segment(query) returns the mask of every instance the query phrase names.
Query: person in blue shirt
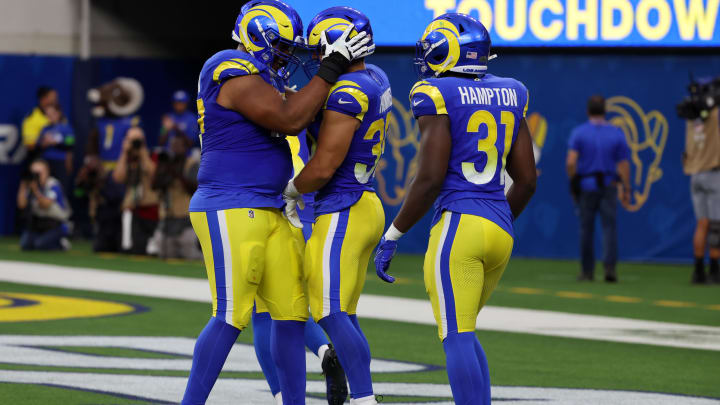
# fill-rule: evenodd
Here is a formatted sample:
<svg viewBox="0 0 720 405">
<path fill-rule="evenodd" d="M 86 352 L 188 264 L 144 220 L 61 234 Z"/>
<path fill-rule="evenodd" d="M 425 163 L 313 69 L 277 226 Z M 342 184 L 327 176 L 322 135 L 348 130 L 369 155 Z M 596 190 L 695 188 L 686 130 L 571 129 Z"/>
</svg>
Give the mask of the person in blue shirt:
<svg viewBox="0 0 720 405">
<path fill-rule="evenodd" d="M 535 191 L 536 173 L 530 132 L 525 118 L 528 107 L 529 93 L 525 86 L 516 79 L 496 76 L 487 72 L 491 46 L 490 34 L 481 23 L 468 15 L 449 13 L 432 20 L 417 45 L 416 62 L 421 79 L 410 92 L 410 101 L 421 132 L 417 174 L 411 184 L 402 206 L 380 242 L 375 258 L 376 274 L 390 284 L 396 280 L 387 273 L 400 237 L 419 221 L 434 203 L 434 218 L 423 268 L 425 284 L 432 306 L 446 358 L 446 368 L 455 404 L 491 404 L 491 388 L 488 362 L 481 344 L 475 334 L 477 316 L 498 284 L 510 258 L 513 245 L 513 221 L 523 210 Z M 505 168 L 514 182 L 506 197 L 504 190 Z"/>
<path fill-rule="evenodd" d="M 630 150 L 622 130 L 608 123 L 605 119 L 605 100 L 602 96 L 594 95 L 589 99 L 587 110 L 589 121 L 575 128 L 571 133 L 567 158 L 567 173 L 571 180 L 572 193 L 577 205 L 580 222 L 581 256 L 582 271 L 578 278 L 579 281 L 592 281 L 594 277 L 595 258 L 594 253 L 594 227 L 596 215 L 600 214 L 603 231 L 605 282 L 617 282 L 616 268 L 617 258 L 616 200 L 619 198 L 623 206 L 627 207 L 630 202 Z"/>
<path fill-rule="evenodd" d="M 292 199 L 302 199 L 301 194 L 317 192 L 314 199 L 315 223 L 305 249 L 304 271 L 312 317 L 321 325 L 332 341 L 350 386 L 351 404 L 376 405 L 370 369 L 371 356 L 368 343 L 357 319 L 356 309 L 365 283 L 365 275 L 369 259 L 383 232 L 385 218 L 381 202 L 377 196 L 373 184 L 375 169 L 381 158 L 393 99 L 388 78 L 383 69 L 365 62 L 365 58 L 374 53 L 375 44 L 371 41 L 366 52 L 350 66 L 330 91 L 322 111 L 306 131 L 317 146 L 313 156 L 295 178 L 290 180 L 284 194 L 288 203 L 285 213 L 292 217 Z M 362 12 L 348 7 L 332 7 L 321 12 L 310 22 L 307 31 L 308 47 L 319 61 L 321 34 L 332 40 L 340 37 L 348 26 L 354 25 L 357 33 L 365 32 L 369 38 L 373 35 L 370 21 Z"/>
<path fill-rule="evenodd" d="M 172 138 L 176 136 L 184 136 L 191 140 L 193 148 L 200 147 L 198 119 L 197 114 L 188 108 L 190 97 L 186 91 L 182 90 L 178 90 L 173 93 L 172 102 L 172 111 L 163 116 L 159 146 L 168 147 Z"/>
<path fill-rule="evenodd" d="M 35 148 L 41 158 L 47 162 L 50 168 L 51 175 L 58 180 L 65 189 L 68 189 L 70 176 L 72 172 L 73 156 L 72 150 L 75 142 L 74 132 L 72 128 L 65 119 L 59 107 L 55 106 L 50 106 L 45 111 L 46 115 L 50 122 L 41 132 L 37 140 Z"/>
<path fill-rule="evenodd" d="M 212 315 L 196 342 L 191 370 L 182 405 L 204 404 L 238 335 L 250 322 L 253 306 L 260 301 L 271 315 L 270 349 L 284 405 L 304 405 L 306 396 L 305 335 L 308 307 L 302 271 L 301 250 L 290 224 L 302 227 L 299 216 L 284 218 L 281 210 L 284 206 L 283 189 L 293 174 L 293 160 L 286 136 L 296 136 L 311 123 L 323 105 L 331 88 L 350 65 L 367 47 L 368 37 L 362 33 L 349 38 L 353 27 L 348 27 L 343 37 L 331 43 L 323 41 L 324 54 L 318 71 L 306 86 L 294 93 L 286 93 L 287 81 L 301 61 L 293 54 L 297 48 L 304 47 L 303 26 L 300 17 L 292 7 L 278 0 L 253 0 L 243 5 L 231 37 L 240 44 L 234 49 L 222 50 L 208 59 L 200 72 L 197 103 L 201 145 L 201 161 L 198 174 L 198 187 L 190 202 L 190 220 L 202 246 L 212 299 Z"/>
</svg>

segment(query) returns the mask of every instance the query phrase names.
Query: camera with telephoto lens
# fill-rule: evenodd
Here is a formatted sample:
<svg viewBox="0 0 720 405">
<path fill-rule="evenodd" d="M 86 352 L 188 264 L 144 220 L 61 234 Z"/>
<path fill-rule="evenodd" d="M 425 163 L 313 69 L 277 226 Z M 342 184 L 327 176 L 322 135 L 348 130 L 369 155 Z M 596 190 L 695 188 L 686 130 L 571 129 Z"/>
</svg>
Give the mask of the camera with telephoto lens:
<svg viewBox="0 0 720 405">
<path fill-rule="evenodd" d="M 676 106 L 678 116 L 683 119 L 690 120 L 694 120 L 699 118 L 704 120 L 707 119 L 711 110 L 720 104 L 720 75 L 712 80 L 696 81 L 691 76 L 691 82 L 688 87 L 689 95 L 684 98 L 683 101 Z"/>
<path fill-rule="evenodd" d="M 141 149 L 143 146 L 143 140 L 141 139 L 133 139 L 131 143 L 131 148 L 137 150 Z"/>
</svg>

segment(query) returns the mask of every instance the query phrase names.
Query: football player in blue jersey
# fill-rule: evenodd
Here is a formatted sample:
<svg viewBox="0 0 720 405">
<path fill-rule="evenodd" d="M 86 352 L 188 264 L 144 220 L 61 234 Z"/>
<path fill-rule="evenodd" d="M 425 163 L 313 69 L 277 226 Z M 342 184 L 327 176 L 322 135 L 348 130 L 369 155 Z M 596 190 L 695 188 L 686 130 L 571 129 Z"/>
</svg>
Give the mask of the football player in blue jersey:
<svg viewBox="0 0 720 405">
<path fill-rule="evenodd" d="M 284 193 L 287 202 L 286 213 L 290 218 L 296 216 L 294 204 L 302 199 L 300 195 L 317 191 L 314 203 L 316 222 L 305 250 L 305 272 L 312 316 L 325 330 L 332 341 L 350 386 L 351 404 L 376 404 L 371 379 L 369 345 L 357 321 L 356 308 L 364 283 L 369 258 L 384 230 L 384 211 L 372 185 L 377 164 L 382 154 L 392 100 L 389 79 L 379 67 L 365 63 L 363 58 L 375 52 L 372 40 L 366 51 L 351 66 L 330 91 L 321 116 L 309 126 L 308 132 L 317 142 L 316 151 L 302 171 L 288 183 Z M 331 42 L 341 38 L 347 27 L 355 27 L 349 37 L 366 33 L 368 38 L 373 37 L 370 22 L 364 14 L 349 7 L 333 7 L 318 14 L 310 23 L 307 30 L 308 47 L 319 56 L 323 34 Z"/>
<path fill-rule="evenodd" d="M 377 250 L 375 261 L 378 277 L 391 283 L 395 280 L 387 272 L 399 240 L 434 204 L 434 218 L 424 265 L 425 282 L 446 356 L 447 372 L 456 404 L 490 404 L 490 382 L 486 356 L 474 333 L 477 315 L 498 283 L 511 255 L 513 243 L 513 221 L 522 211 L 534 193 L 536 176 L 531 139 L 525 117 L 528 106 L 528 91 L 519 81 L 486 73 L 491 43 L 488 32 L 480 22 L 464 14 L 445 14 L 431 21 L 418 43 L 416 63 L 423 79 L 412 88 L 410 98 L 421 132 L 418 173 L 412 183 L 401 209 L 384 236 Z M 503 172 L 506 167 L 514 182 L 506 197 L 503 191 Z"/>
<path fill-rule="evenodd" d="M 182 404 L 204 404 L 240 331 L 247 326 L 256 300 L 264 303 L 273 319 L 270 342 L 284 404 L 305 404 L 305 370 L 304 331 L 308 313 L 302 273 L 300 248 L 293 236 L 289 223 L 282 215 L 282 191 L 292 173 L 292 160 L 289 146 L 282 134 L 296 135 L 310 123 L 322 106 L 331 87 L 357 56 L 365 52 L 367 40 L 363 34 L 348 38 L 352 27 L 330 45 L 323 36 L 322 61 L 318 72 L 305 88 L 284 98 L 286 81 L 300 62 L 293 54 L 295 48 L 304 45 L 302 21 L 293 8 L 278 0 L 253 0 L 242 6 L 232 37 L 241 44 L 236 49 L 220 51 L 205 62 L 200 74 L 197 104 L 202 156 L 198 177 L 199 186 L 192 198 L 189 209 L 192 224 L 201 244 L 210 285 L 213 305 L 212 317 L 199 336 L 195 346 L 191 371 Z"/>
<path fill-rule="evenodd" d="M 310 317 L 305 326 L 305 345 L 312 353 L 316 354 L 321 361 L 321 365 L 326 381 L 326 396 L 329 405 L 340 405 L 344 403 L 348 395 L 347 381 L 334 349 L 321 327 Z M 256 354 L 271 391 L 278 404 L 282 404 L 282 396 L 279 385 L 276 368 L 271 353 L 269 339 L 273 322 L 267 308 L 259 301 L 252 316 L 253 341 Z M 313 202 L 315 193 L 304 194 L 305 209 L 298 210 L 299 219 L 303 225 L 302 229 L 293 226 L 292 230 L 297 242 L 301 245 L 303 251 L 307 241 L 310 237 L 315 220 Z M 299 174 L 308 160 L 313 141 L 303 132 L 296 137 L 287 137 L 292 155 L 293 163 L 293 175 Z"/>
</svg>

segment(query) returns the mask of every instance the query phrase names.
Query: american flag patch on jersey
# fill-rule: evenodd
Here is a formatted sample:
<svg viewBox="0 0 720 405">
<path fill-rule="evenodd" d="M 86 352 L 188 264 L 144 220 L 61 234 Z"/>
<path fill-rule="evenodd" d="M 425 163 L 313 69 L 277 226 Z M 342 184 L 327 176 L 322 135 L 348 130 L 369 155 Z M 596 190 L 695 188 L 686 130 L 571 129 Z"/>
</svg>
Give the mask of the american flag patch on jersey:
<svg viewBox="0 0 720 405">
<path fill-rule="evenodd" d="M 474 51 L 468 51 L 466 54 L 466 58 L 471 59 L 477 59 L 478 57 L 478 53 Z"/>
</svg>

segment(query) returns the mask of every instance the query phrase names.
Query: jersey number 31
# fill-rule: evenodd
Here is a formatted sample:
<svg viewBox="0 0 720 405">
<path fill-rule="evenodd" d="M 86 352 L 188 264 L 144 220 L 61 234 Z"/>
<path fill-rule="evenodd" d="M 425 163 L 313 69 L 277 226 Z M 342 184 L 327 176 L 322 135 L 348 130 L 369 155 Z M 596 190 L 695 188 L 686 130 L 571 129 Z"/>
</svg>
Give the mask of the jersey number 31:
<svg viewBox="0 0 720 405">
<path fill-rule="evenodd" d="M 462 162 L 462 171 L 465 178 L 470 182 L 477 185 L 483 185 L 491 182 L 494 178 L 497 172 L 498 149 L 496 145 L 498 138 L 498 127 L 497 122 L 493 114 L 485 110 L 478 110 L 470 117 L 466 131 L 470 134 L 478 133 L 482 125 L 486 125 L 488 136 L 478 141 L 478 151 L 487 155 L 487 162 L 482 171 L 477 171 L 474 162 Z M 501 174 L 505 167 L 507 156 L 511 147 L 515 122 L 515 117 L 513 113 L 509 111 L 501 111 L 501 118 L 500 122 L 504 127 L 505 131 L 504 136 L 504 148 L 502 157 Z M 500 175 L 500 185 L 504 184 L 504 176 Z"/>
</svg>

